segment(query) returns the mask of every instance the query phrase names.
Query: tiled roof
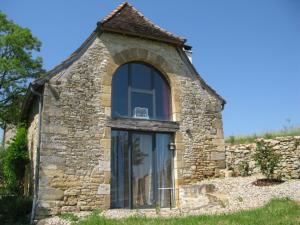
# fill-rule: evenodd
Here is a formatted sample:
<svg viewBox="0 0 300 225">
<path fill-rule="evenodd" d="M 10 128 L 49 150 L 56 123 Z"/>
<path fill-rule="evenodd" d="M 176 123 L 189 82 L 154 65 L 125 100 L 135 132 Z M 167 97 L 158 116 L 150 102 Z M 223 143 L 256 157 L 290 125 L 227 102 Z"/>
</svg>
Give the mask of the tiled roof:
<svg viewBox="0 0 300 225">
<path fill-rule="evenodd" d="M 126 2 L 119 6 L 107 16 L 97 24 L 103 30 L 142 37 L 171 43 L 179 45 L 183 45 L 186 40 L 184 38 L 176 36 L 153 23 L 132 6 Z"/>
</svg>

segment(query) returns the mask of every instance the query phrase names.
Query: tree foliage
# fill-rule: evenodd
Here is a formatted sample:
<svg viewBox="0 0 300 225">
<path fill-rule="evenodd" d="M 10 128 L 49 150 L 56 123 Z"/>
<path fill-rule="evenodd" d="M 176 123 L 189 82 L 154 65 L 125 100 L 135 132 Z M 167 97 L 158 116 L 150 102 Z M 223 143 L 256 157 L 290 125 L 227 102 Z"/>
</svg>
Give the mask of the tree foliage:
<svg viewBox="0 0 300 225">
<path fill-rule="evenodd" d="M 23 28 L 11 21 L 7 19 L 4 13 L 0 12 L 0 126 L 3 127 L 4 123 L 11 123 L 16 124 L 18 121 L 21 105 L 25 95 L 28 85 L 31 80 L 40 76 L 43 74 L 42 63 L 42 59 L 39 57 L 33 57 L 33 53 L 40 51 L 41 42 L 35 37 L 34 37 L 29 29 Z"/>
<path fill-rule="evenodd" d="M 26 130 L 24 126 L 19 126 L 17 129 L 15 138 L 11 141 L 6 149 L 1 152 L 0 165 L 1 182 L 5 190 L 12 194 L 18 194 L 22 195 L 23 189 L 23 184 L 25 172 L 25 167 L 29 160 L 28 152 L 27 147 L 27 134 Z"/>
<path fill-rule="evenodd" d="M 267 146 L 266 146 L 261 142 L 257 142 L 257 145 L 255 153 L 253 157 L 257 164 L 259 166 L 262 173 L 264 175 L 268 178 L 266 179 L 273 179 L 274 175 L 274 171 L 278 164 L 280 160 L 280 155 L 276 153 L 275 153 L 273 149 Z"/>
</svg>

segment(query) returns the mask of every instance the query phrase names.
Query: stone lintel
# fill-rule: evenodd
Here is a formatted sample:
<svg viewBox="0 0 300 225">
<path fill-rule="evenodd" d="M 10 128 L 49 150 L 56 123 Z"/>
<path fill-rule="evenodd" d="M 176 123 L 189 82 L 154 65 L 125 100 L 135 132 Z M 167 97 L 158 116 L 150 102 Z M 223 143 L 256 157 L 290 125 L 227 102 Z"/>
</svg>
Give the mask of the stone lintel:
<svg viewBox="0 0 300 225">
<path fill-rule="evenodd" d="M 110 119 L 107 125 L 112 128 L 119 129 L 123 129 L 136 130 L 145 131 L 166 132 L 175 132 L 179 130 L 179 123 L 171 121 L 167 121 L 149 120 L 142 119 L 128 118 L 113 118 L 111 119 Z"/>
</svg>

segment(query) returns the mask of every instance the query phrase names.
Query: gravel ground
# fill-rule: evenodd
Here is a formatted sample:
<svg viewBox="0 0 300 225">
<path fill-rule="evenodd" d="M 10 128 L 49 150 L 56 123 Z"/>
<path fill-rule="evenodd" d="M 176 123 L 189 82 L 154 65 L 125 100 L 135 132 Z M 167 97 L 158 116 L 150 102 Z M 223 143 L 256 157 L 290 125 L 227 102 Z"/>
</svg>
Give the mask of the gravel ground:
<svg viewBox="0 0 300 225">
<path fill-rule="evenodd" d="M 300 180 L 288 180 L 281 184 L 270 186 L 260 187 L 252 185 L 252 182 L 261 177 L 257 176 L 253 176 L 249 177 L 242 177 L 222 178 L 206 180 L 198 184 L 213 184 L 217 188 L 217 192 L 224 193 L 227 197 L 226 203 L 222 205 L 215 205 L 208 207 L 194 210 L 190 209 L 161 209 L 157 212 L 155 209 L 137 210 L 116 209 L 108 210 L 102 212 L 103 216 L 110 218 L 125 218 L 131 216 L 161 217 L 180 216 L 208 214 L 217 214 L 233 212 L 248 209 L 260 207 L 264 205 L 273 198 L 282 198 L 287 197 L 300 202 Z M 63 220 L 58 217 L 52 217 L 39 222 L 38 225 L 70 225 L 70 222 Z M 78 215 L 81 217 L 87 213 L 82 213 Z"/>
<path fill-rule="evenodd" d="M 210 183 L 216 186 L 219 192 L 225 193 L 228 197 L 228 202 L 225 207 L 217 207 L 209 213 L 216 213 L 231 212 L 254 208 L 260 207 L 264 205 L 268 202 L 273 198 L 283 198 L 287 197 L 300 202 L 300 179 L 288 180 L 281 184 L 270 186 L 259 187 L 252 184 L 255 180 L 263 177 L 259 176 L 252 176 L 250 177 L 236 177 L 217 179 L 207 180 L 200 183 Z"/>
</svg>

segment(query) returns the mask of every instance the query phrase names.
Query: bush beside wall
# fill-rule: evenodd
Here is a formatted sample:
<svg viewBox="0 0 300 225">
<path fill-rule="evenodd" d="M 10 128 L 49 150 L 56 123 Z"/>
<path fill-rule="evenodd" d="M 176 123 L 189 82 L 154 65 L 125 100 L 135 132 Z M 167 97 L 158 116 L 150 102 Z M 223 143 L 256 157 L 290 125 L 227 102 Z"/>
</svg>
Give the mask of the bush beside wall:
<svg viewBox="0 0 300 225">
<path fill-rule="evenodd" d="M 292 136 L 288 137 L 277 137 L 273 139 L 259 139 L 262 143 L 271 148 L 280 155 L 280 161 L 278 166 L 275 170 L 275 176 L 284 178 L 288 178 L 299 179 L 300 177 L 300 136 Z M 227 144 L 226 147 L 226 163 L 227 169 L 233 170 L 235 174 L 240 175 L 245 174 L 245 171 L 240 171 L 244 168 L 247 168 L 247 174 L 249 175 L 254 174 L 260 172 L 259 168 L 257 167 L 253 157 L 256 147 L 256 142 L 251 144 L 235 144 L 237 145 Z M 247 163 L 248 167 L 244 165 Z"/>
</svg>

